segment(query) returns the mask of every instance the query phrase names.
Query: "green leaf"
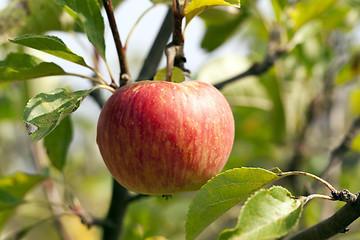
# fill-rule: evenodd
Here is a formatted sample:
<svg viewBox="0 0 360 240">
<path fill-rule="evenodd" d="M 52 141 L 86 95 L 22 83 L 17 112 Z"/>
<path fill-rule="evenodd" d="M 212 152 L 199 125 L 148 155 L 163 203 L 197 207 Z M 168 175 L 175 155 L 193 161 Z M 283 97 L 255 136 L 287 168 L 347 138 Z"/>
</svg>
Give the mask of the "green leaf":
<svg viewBox="0 0 360 240">
<path fill-rule="evenodd" d="M 184 81 L 185 81 L 185 75 L 181 69 L 177 67 L 174 67 L 173 70 L 171 78 L 171 82 L 180 83 Z M 159 70 L 156 74 L 154 78 L 154 81 L 166 81 L 166 68 Z"/>
<path fill-rule="evenodd" d="M 233 13 L 227 12 L 221 9 L 217 9 L 213 8 L 215 9 L 210 9 L 201 14 L 200 16 L 205 22 L 206 26 L 206 32 L 202 41 L 201 46 L 204 49 L 208 51 L 212 51 L 223 44 L 227 40 L 232 37 L 240 25 L 243 24 L 249 15 L 249 12 L 245 10 L 237 13 Z"/>
<path fill-rule="evenodd" d="M 6 191 L 0 189 L 0 211 L 6 209 L 17 206 L 17 205 L 21 203 L 22 201 Z"/>
<path fill-rule="evenodd" d="M 54 63 L 50 62 L 44 62 L 37 58 L 27 54 L 21 53 L 9 53 L 5 60 L 0 61 L 0 82 L 14 81 L 19 80 L 26 80 L 34 78 L 49 76 L 60 75 L 66 75 L 66 72 L 59 66 Z"/>
<path fill-rule="evenodd" d="M 9 119 L 16 120 L 20 119 L 23 113 L 23 108 L 24 110 L 26 100 L 25 93 L 25 88 L 22 84 L 18 84 L 15 86 L 12 84 L 0 84 L 0 121 L 4 119 Z"/>
<path fill-rule="evenodd" d="M 25 46 L 36 49 L 43 52 L 50 54 L 69 61 L 83 66 L 88 67 L 83 58 L 83 57 L 77 55 L 70 50 L 60 38 L 53 36 L 42 36 L 30 35 L 26 35 L 13 40 L 9 40 L 10 42 Z"/>
<path fill-rule="evenodd" d="M 73 133 L 72 123 L 70 117 L 66 117 L 51 133 L 46 136 L 44 140 L 44 144 L 47 150 L 48 155 L 51 162 L 57 169 L 61 171 L 65 165 L 67 153 L 72 139 Z"/>
<path fill-rule="evenodd" d="M 331 8 L 332 6 L 336 1 L 337 0 L 306 0 L 304 1 L 298 1 L 294 6 L 289 12 L 290 15 L 294 21 L 294 25 L 295 29 L 298 29 L 303 25 L 311 20 L 319 17 L 325 12 Z"/>
<path fill-rule="evenodd" d="M 73 93 L 61 88 L 48 93 L 41 93 L 37 95 L 28 102 L 24 111 L 23 120 L 26 124 L 27 130 L 29 134 L 33 141 L 38 141 L 42 138 L 49 134 L 64 118 L 73 112 L 76 111 L 82 101 L 93 89 L 87 90 L 77 91 Z"/>
<path fill-rule="evenodd" d="M 273 135 L 276 141 L 280 142 L 284 140 L 286 133 L 286 124 L 285 111 L 283 102 L 282 98 L 282 89 L 281 84 L 277 78 L 274 70 L 271 70 L 266 74 L 260 77 L 260 81 L 266 89 L 269 96 L 272 101 L 273 105 L 272 112 L 272 123 Z"/>
<path fill-rule="evenodd" d="M 297 223 L 302 211 L 302 208 L 306 198 L 296 199 L 292 197 L 290 193 L 284 188 L 279 186 L 275 186 L 269 189 L 263 189 L 257 192 L 247 200 L 242 208 L 236 228 L 231 230 L 226 230 L 220 234 L 219 239 L 222 240 L 251 240 L 274 239 L 283 236 L 289 232 Z"/>
<path fill-rule="evenodd" d="M 18 172 L 10 176 L 0 178 L 0 206 L 4 206 L 6 208 L 0 208 L 0 229 L 13 212 L 13 208 L 23 201 L 22 200 L 27 192 L 33 187 L 40 182 L 46 178 L 44 176 L 36 175 L 32 175 Z"/>
<path fill-rule="evenodd" d="M 321 22 L 317 21 L 313 21 L 303 25 L 297 30 L 291 39 L 289 43 L 290 49 L 294 48 L 295 46 L 303 43 L 306 41 L 307 41 L 312 38 L 322 30 Z"/>
<path fill-rule="evenodd" d="M 247 168 L 237 168 L 229 170 L 216 176 L 201 188 L 195 197 L 189 208 L 186 224 L 186 239 L 191 240 L 200 234 L 208 225 L 214 221 L 221 215 L 229 209 L 244 199 L 249 195 L 272 181 L 279 179 L 279 176 L 272 172 L 258 168 Z"/>
<path fill-rule="evenodd" d="M 187 6 L 185 11 L 186 23 L 186 27 L 190 21 L 196 16 L 200 14 L 201 12 L 210 7 L 219 6 L 233 6 L 239 8 L 240 8 L 240 0 L 192 0 Z"/>
<path fill-rule="evenodd" d="M 101 12 L 99 4 L 96 0 L 55 0 L 60 4 L 64 6 L 64 9 L 71 13 L 70 14 L 83 28 L 89 40 L 94 46 L 102 57 L 105 58 L 105 54 L 104 25 L 104 21 Z M 69 7 L 73 12 L 69 11 Z"/>
<path fill-rule="evenodd" d="M 356 51 L 350 58 L 349 60 L 342 68 L 339 72 L 338 75 L 335 80 L 336 84 L 343 84 L 349 81 L 354 79 L 358 76 L 360 75 L 360 51 Z"/>
</svg>

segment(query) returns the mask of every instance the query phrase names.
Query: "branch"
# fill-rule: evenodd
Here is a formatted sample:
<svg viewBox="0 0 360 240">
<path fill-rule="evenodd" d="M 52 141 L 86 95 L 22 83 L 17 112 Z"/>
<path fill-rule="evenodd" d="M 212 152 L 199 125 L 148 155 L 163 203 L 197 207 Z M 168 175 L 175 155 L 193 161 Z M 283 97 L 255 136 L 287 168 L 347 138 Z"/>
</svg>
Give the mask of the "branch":
<svg viewBox="0 0 360 240">
<path fill-rule="evenodd" d="M 165 54 L 167 58 L 166 77 L 166 81 L 171 81 L 171 77 L 174 65 L 175 66 L 183 70 L 187 75 L 190 71 L 185 68 L 184 64 L 186 61 L 183 50 L 184 46 L 184 39 L 182 29 L 182 21 L 185 15 L 185 10 L 184 12 L 185 5 L 182 10 L 180 6 L 179 0 L 172 0 L 173 4 L 172 8 L 174 21 L 173 28 L 173 39 L 171 43 L 166 47 Z"/>
<path fill-rule="evenodd" d="M 360 129 L 360 116 L 353 121 L 352 125 L 348 131 L 339 145 L 331 151 L 330 156 L 330 161 L 327 167 L 324 171 L 322 175 L 325 175 L 332 165 L 336 164 L 336 163 L 341 161 L 341 157 L 348 151 L 349 151 L 351 147 L 351 143 L 352 143 L 357 134 Z"/>
<path fill-rule="evenodd" d="M 111 0 L 103 0 L 104 7 L 106 11 L 110 26 L 113 36 L 117 51 L 120 67 L 120 87 L 126 85 L 131 79 L 131 77 L 128 66 L 125 50 L 122 44 L 119 34 L 116 22 L 114 15 L 113 8 Z"/>
<path fill-rule="evenodd" d="M 271 33 L 270 38 L 269 44 L 268 51 L 263 61 L 259 63 L 254 63 L 249 69 L 242 73 L 229 79 L 228 79 L 213 85 L 218 89 L 221 89 L 226 85 L 233 82 L 245 77 L 255 75 L 260 75 L 268 71 L 270 67 L 272 67 L 277 59 L 286 53 L 287 51 L 284 47 L 279 47 L 277 42 L 279 37 L 279 32 L 275 31 Z"/>
<path fill-rule="evenodd" d="M 309 240 L 307 239 L 318 240 L 327 239 L 339 233 L 344 233 L 348 231 L 347 227 L 358 218 L 360 217 L 360 195 L 359 193 L 355 195 L 350 193 L 349 198 L 345 199 L 349 202 L 345 205 L 332 216 L 325 220 L 309 228 L 303 230 L 288 239 L 289 240 Z"/>
<path fill-rule="evenodd" d="M 121 234 L 122 230 L 123 220 L 126 210 L 126 207 L 129 196 L 128 190 L 123 187 L 113 179 L 113 185 L 111 202 L 109 210 L 104 222 L 111 223 L 109 224 L 103 225 L 103 233 L 102 240 L 117 240 Z"/>
<path fill-rule="evenodd" d="M 170 7 L 161 27 L 149 53 L 147 57 L 144 62 L 137 80 L 152 79 L 155 74 L 160 61 L 163 55 L 164 50 L 170 37 L 172 29 L 173 29 L 173 17 L 172 10 Z"/>
<path fill-rule="evenodd" d="M 31 154 L 37 169 L 40 173 L 44 168 L 48 167 L 48 161 L 45 149 L 39 143 L 35 143 L 31 142 L 30 144 Z M 58 205 L 54 205 L 50 205 L 50 209 L 53 214 L 56 226 L 60 236 L 64 240 L 71 240 L 73 239 L 68 232 L 61 219 L 54 216 L 60 216 L 65 213 L 64 209 Z M 43 181 L 43 188 L 47 198 L 50 202 L 57 203 L 61 204 L 63 202 L 60 194 L 58 189 L 55 187 L 55 183 L 53 179 L 50 178 Z"/>
<path fill-rule="evenodd" d="M 356 136 L 360 129 L 360 116 L 353 121 L 353 122 L 351 126 L 338 146 L 333 149 L 330 153 L 330 160 L 328 164 L 320 176 L 320 177 L 324 178 L 326 177 L 333 166 L 342 161 L 342 157 L 345 153 L 349 151 L 351 147 L 351 144 Z M 318 186 L 319 185 L 315 185 L 313 190 L 316 190 Z"/>
<path fill-rule="evenodd" d="M 280 50 L 276 50 L 273 54 L 267 54 L 263 62 L 258 63 L 254 63 L 249 69 L 242 73 L 229 79 L 223 81 L 214 85 L 217 89 L 221 89 L 226 85 L 235 81 L 239 80 L 248 76 L 256 75 L 260 75 L 268 71 L 268 69 L 274 65 L 275 60 L 279 59 L 278 58 L 286 53 L 286 51 L 282 49 L 278 49 Z"/>
</svg>

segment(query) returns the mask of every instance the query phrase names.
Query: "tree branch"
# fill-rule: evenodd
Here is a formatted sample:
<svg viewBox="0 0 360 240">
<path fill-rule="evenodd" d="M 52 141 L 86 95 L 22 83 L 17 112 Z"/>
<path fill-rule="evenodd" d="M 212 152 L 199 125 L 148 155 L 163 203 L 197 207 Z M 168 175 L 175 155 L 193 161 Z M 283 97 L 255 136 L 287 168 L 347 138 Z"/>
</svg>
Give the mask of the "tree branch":
<svg viewBox="0 0 360 240">
<path fill-rule="evenodd" d="M 41 144 L 37 143 L 30 142 L 31 154 L 37 169 L 40 173 L 46 167 L 48 167 L 48 161 L 46 151 Z M 65 227 L 63 221 L 59 218 L 55 216 L 60 216 L 64 214 L 64 209 L 57 205 L 50 205 L 50 209 L 53 214 L 57 228 L 59 234 L 63 240 L 71 240 L 73 239 Z M 49 202 L 62 204 L 63 200 L 59 192 L 55 185 L 55 181 L 50 178 L 43 181 L 43 188 L 46 196 Z"/>
<path fill-rule="evenodd" d="M 270 35 L 269 45 L 267 53 L 263 61 L 258 63 L 254 63 L 249 69 L 242 73 L 229 79 L 228 79 L 213 85 L 218 89 L 221 89 L 226 85 L 233 82 L 241 79 L 248 76 L 256 75 L 260 75 L 268 71 L 274 64 L 276 60 L 287 52 L 286 48 L 280 47 L 278 45 L 279 34 L 278 31 L 274 30 Z"/>
<path fill-rule="evenodd" d="M 248 76 L 256 75 L 260 75 L 268 71 L 268 69 L 274 65 L 275 60 L 279 59 L 278 58 L 286 53 L 286 51 L 282 49 L 278 49 L 272 54 L 267 54 L 265 58 L 262 62 L 258 63 L 254 63 L 249 69 L 242 73 L 229 79 L 223 81 L 214 85 L 217 89 L 221 89 L 226 85 L 235 81 L 239 80 Z"/>
<path fill-rule="evenodd" d="M 341 157 L 348 151 L 349 151 L 351 147 L 351 143 L 352 143 L 357 134 L 360 129 L 360 117 L 357 117 L 353 122 L 350 128 L 339 145 L 331 151 L 330 156 L 330 161 L 328 165 L 322 174 L 322 175 L 326 175 L 329 170 L 332 166 L 340 161 L 341 161 Z"/>
<path fill-rule="evenodd" d="M 103 226 L 103 233 L 102 240 L 117 240 L 121 234 L 122 230 L 123 220 L 126 210 L 126 207 L 129 196 L 128 190 L 123 187 L 113 179 L 113 183 L 111 203 L 109 208 L 108 213 L 104 221 L 109 223 L 111 223 Z"/>
<path fill-rule="evenodd" d="M 111 0 L 103 0 L 104 7 L 106 11 L 110 26 L 116 47 L 120 66 L 120 87 L 125 85 L 131 80 L 131 76 L 129 71 L 128 64 L 124 47 L 123 47 L 119 34 L 116 22 L 114 15 L 113 8 Z"/>
<path fill-rule="evenodd" d="M 327 239 L 339 233 L 344 233 L 348 231 L 347 227 L 358 218 L 360 217 L 360 195 L 359 193 L 354 196 L 356 196 L 355 200 L 351 200 L 339 210 L 332 216 L 325 220 L 309 228 L 303 230 L 291 237 L 286 240 L 309 240 L 307 239 L 318 240 Z"/>
<path fill-rule="evenodd" d="M 353 122 L 351 126 L 338 146 L 333 149 L 330 153 L 330 160 L 328 164 L 320 176 L 321 178 L 325 178 L 326 177 L 333 166 L 342 161 L 342 156 L 347 152 L 350 150 L 352 142 L 358 133 L 360 129 L 360 116 L 359 115 Z M 313 187 L 315 191 L 317 189 L 319 185 L 317 184 Z"/>
<path fill-rule="evenodd" d="M 162 57 L 164 52 L 164 50 L 170 37 L 173 27 L 173 15 L 172 10 L 170 7 L 161 27 L 149 53 L 147 57 L 144 62 L 137 80 L 152 79 L 153 77 L 156 73 L 157 68 Z"/>
</svg>

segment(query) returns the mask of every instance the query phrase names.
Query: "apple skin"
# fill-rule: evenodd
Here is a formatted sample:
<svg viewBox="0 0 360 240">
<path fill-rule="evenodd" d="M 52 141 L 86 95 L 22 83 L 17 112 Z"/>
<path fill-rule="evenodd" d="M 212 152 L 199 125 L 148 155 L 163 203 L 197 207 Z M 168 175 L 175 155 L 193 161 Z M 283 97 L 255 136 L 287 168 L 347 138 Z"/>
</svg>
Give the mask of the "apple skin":
<svg viewBox="0 0 360 240">
<path fill-rule="evenodd" d="M 152 195 L 168 195 L 180 192 L 197 190 L 209 180 L 221 171 L 226 163 L 232 148 L 234 137 L 234 119 L 229 105 L 224 96 L 213 86 L 203 82 L 191 81 L 176 83 L 157 81 L 142 81 L 121 87 L 107 100 L 100 114 L 97 130 L 97 143 L 104 161 L 112 176 L 124 187 L 135 192 Z"/>
</svg>

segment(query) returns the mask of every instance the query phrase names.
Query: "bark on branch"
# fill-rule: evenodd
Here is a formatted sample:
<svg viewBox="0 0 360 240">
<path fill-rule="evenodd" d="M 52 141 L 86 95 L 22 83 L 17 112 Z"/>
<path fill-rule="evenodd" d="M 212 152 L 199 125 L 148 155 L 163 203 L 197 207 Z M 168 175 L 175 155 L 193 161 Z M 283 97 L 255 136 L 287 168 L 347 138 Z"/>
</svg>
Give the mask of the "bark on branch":
<svg viewBox="0 0 360 240">
<path fill-rule="evenodd" d="M 346 204 L 339 210 L 333 215 L 327 219 L 309 228 L 303 230 L 299 232 L 293 236 L 286 240 L 309 240 L 307 239 L 318 240 L 327 239 L 337 234 L 342 233 L 346 233 L 348 230 L 348 226 L 358 218 L 360 217 L 360 196 L 359 192 L 356 196 L 355 201 L 350 201 Z"/>
</svg>

